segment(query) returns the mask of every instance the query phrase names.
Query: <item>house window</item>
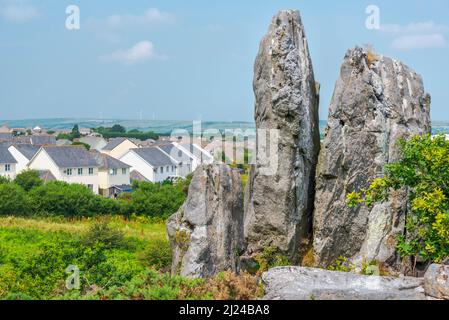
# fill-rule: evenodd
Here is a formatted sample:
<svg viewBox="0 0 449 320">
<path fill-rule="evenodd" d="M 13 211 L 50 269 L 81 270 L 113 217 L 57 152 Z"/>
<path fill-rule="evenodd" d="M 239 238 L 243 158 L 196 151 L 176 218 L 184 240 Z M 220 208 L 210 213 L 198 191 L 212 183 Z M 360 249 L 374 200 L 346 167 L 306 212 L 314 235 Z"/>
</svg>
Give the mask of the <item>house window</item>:
<svg viewBox="0 0 449 320">
<path fill-rule="evenodd" d="M 67 175 L 70 176 L 72 175 L 72 169 L 67 169 Z"/>
<path fill-rule="evenodd" d="M 175 166 L 172 166 L 172 172 L 176 171 L 175 170 Z"/>
<path fill-rule="evenodd" d="M 167 174 L 170 170 L 169 166 L 167 166 L 166 170 Z"/>
<path fill-rule="evenodd" d="M 189 164 L 187 164 L 188 171 L 190 172 L 191 170 L 191 165 Z"/>
<path fill-rule="evenodd" d="M 89 171 L 89 175 L 92 175 L 94 172 L 94 168 L 90 168 L 88 169 Z"/>
<path fill-rule="evenodd" d="M 83 169 L 82 168 L 78 168 L 78 175 L 82 175 L 83 173 Z"/>
<path fill-rule="evenodd" d="M 92 192 L 94 187 L 92 184 L 88 184 L 87 186 Z"/>
<path fill-rule="evenodd" d="M 122 168 L 122 173 L 123 175 L 127 174 L 127 169 L 126 168 Z"/>
<path fill-rule="evenodd" d="M 160 169 L 160 173 L 164 173 L 164 168 L 162 166 Z"/>
<path fill-rule="evenodd" d="M 5 167 L 5 172 L 10 172 L 11 170 L 11 165 L 10 164 L 6 164 Z"/>
<path fill-rule="evenodd" d="M 111 171 L 111 175 L 115 175 L 113 176 L 117 175 L 118 171 L 117 169 L 112 169 Z"/>
</svg>

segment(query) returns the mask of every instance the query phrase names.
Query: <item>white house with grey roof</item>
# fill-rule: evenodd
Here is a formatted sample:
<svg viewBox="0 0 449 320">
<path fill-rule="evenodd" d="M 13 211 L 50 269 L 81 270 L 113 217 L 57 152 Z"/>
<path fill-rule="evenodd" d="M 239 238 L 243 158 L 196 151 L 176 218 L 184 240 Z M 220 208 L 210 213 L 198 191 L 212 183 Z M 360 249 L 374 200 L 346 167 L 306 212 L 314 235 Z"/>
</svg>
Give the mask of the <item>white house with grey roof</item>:
<svg viewBox="0 0 449 320">
<path fill-rule="evenodd" d="M 136 171 L 138 172 L 149 181 L 154 182 L 162 182 L 174 176 L 177 176 L 178 163 L 163 151 L 156 147 L 148 147 L 150 148 L 131 149 L 124 156 L 120 158 L 121 161 L 131 166 L 131 171 Z"/>
<path fill-rule="evenodd" d="M 211 164 L 214 160 L 213 156 L 208 152 L 202 148 L 195 144 L 187 144 L 174 142 L 173 144 L 179 149 L 185 153 L 190 157 L 193 159 L 192 162 L 192 171 L 195 171 L 198 166 L 202 164 Z"/>
<path fill-rule="evenodd" d="M 161 144 L 156 147 L 161 150 L 173 159 L 177 164 L 177 170 L 176 175 L 184 178 L 192 172 L 193 166 L 194 158 L 178 147 L 172 143 L 166 144 Z"/>
<path fill-rule="evenodd" d="M 95 194 L 99 194 L 99 177 L 98 173 L 101 166 L 94 154 L 88 151 L 84 147 L 72 146 L 66 146 L 62 147 L 52 146 L 43 146 L 39 150 L 30 161 L 28 165 L 29 169 L 41 171 L 48 170 L 57 180 L 69 183 L 83 184 L 90 188 Z"/>
<path fill-rule="evenodd" d="M 24 171 L 28 169 L 28 164 L 35 154 L 39 151 L 40 147 L 27 144 L 13 144 L 15 145 L 11 145 L 8 149 L 17 162 L 16 169 L 17 174 L 19 174 Z"/>
<path fill-rule="evenodd" d="M 16 172 L 16 168 L 17 162 L 10 152 L 9 151 L 7 147 L 0 147 L 0 176 L 10 179 L 15 179 L 17 173 Z"/>
</svg>

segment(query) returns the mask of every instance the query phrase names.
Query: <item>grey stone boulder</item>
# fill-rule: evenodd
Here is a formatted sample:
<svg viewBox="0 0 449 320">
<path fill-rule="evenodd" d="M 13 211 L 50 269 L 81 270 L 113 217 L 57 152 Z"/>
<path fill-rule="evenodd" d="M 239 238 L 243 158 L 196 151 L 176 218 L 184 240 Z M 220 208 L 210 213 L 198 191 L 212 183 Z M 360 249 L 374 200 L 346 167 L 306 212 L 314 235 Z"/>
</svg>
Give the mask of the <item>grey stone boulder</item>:
<svg viewBox="0 0 449 320">
<path fill-rule="evenodd" d="M 239 268 L 239 256 L 244 249 L 243 240 L 243 189 L 240 174 L 225 164 L 201 165 L 195 172 L 190 185 L 187 200 L 177 213 L 170 217 L 167 223 L 167 230 L 173 253 L 172 274 L 179 274 L 183 276 L 194 278 L 206 278 L 223 271 L 232 271 L 237 272 Z"/>
<path fill-rule="evenodd" d="M 350 273 L 330 271 L 320 269 L 296 267 L 282 267 L 272 269 L 262 275 L 262 279 L 265 286 L 265 295 L 264 299 L 269 300 L 426 300 L 423 287 L 423 279 L 407 277 L 400 278 L 372 276 L 367 276 Z"/>
<path fill-rule="evenodd" d="M 424 279 L 424 288 L 427 295 L 437 299 L 442 299 L 449 300 L 449 265 L 444 265 L 432 264 L 428 269 L 425 274 Z"/>
<path fill-rule="evenodd" d="M 393 193 L 389 201 L 378 203 L 371 207 L 348 208 L 346 198 L 348 194 L 368 187 L 376 177 L 383 177 L 385 165 L 399 160 L 400 151 L 397 143 L 398 139 L 429 133 L 431 129 L 430 118 L 430 96 L 425 93 L 422 77 L 410 68 L 399 61 L 382 56 L 376 56 L 367 50 L 358 47 L 348 51 L 343 62 L 330 107 L 325 137 L 321 148 L 317 169 L 314 220 L 314 252 L 317 266 L 326 267 L 333 264 L 341 255 L 359 267 L 363 261 L 376 261 L 396 272 L 401 261 L 396 250 L 396 237 L 404 233 L 406 215 L 409 209 L 407 190 L 400 190 Z"/>
<path fill-rule="evenodd" d="M 318 118 L 318 106 L 319 94 L 313 71 L 312 63 L 304 30 L 298 11 L 280 11 L 273 19 L 268 32 L 261 42 L 254 68 L 255 120 L 258 132 L 257 143 L 257 160 L 250 173 L 245 198 L 245 238 L 248 245 L 244 259 L 250 259 L 268 247 L 273 248 L 289 257 L 294 261 L 298 260 L 301 242 L 308 242 L 311 231 L 314 191 L 314 176 L 320 144 Z"/>
</svg>

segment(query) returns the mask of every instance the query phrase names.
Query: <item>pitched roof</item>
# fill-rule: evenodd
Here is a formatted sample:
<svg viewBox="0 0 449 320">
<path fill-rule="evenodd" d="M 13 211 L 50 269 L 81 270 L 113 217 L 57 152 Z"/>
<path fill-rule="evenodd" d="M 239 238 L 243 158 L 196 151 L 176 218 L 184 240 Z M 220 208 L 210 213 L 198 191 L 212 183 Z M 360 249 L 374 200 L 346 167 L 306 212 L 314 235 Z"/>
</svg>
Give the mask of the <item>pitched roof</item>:
<svg viewBox="0 0 449 320">
<path fill-rule="evenodd" d="M 98 167 L 100 166 L 95 156 L 84 148 L 83 146 L 45 146 L 43 148 L 51 158 L 55 162 L 58 167 L 63 168 L 88 167 Z"/>
<path fill-rule="evenodd" d="M 14 144 L 13 146 L 29 160 L 39 151 L 40 147 L 32 145 L 26 144 Z"/>
<path fill-rule="evenodd" d="M 48 136 L 43 135 L 41 136 L 31 136 L 30 138 L 31 144 L 36 145 L 41 145 L 39 146 L 48 145 L 56 145 L 56 140 L 55 136 L 46 135 Z"/>
<path fill-rule="evenodd" d="M 130 172 L 130 178 L 131 182 L 134 181 L 139 181 L 148 182 L 149 180 L 144 177 L 139 171 L 135 170 L 134 170 Z"/>
<path fill-rule="evenodd" d="M 40 178 L 45 182 L 55 181 L 56 179 L 52 173 L 48 170 L 38 170 Z"/>
<path fill-rule="evenodd" d="M 10 133 L 0 133 L 0 139 L 3 140 L 9 140 L 13 139 L 13 135 Z"/>
<path fill-rule="evenodd" d="M 3 164 L 13 164 L 18 163 L 9 151 L 8 148 L 4 147 L 0 147 L 0 163 Z"/>
<path fill-rule="evenodd" d="M 102 149 L 106 146 L 107 146 L 107 143 L 105 139 L 101 137 L 91 136 L 87 136 L 79 139 L 79 141 L 87 144 L 91 146 L 91 149 L 95 149 L 100 151 Z"/>
<path fill-rule="evenodd" d="M 196 145 L 194 144 L 181 144 L 181 147 L 185 148 L 188 151 L 196 157 L 202 160 L 211 160 L 212 158 L 203 150 Z"/>
<path fill-rule="evenodd" d="M 166 144 L 164 145 L 159 145 L 158 147 L 172 158 L 179 162 L 186 162 L 194 160 L 190 157 L 190 156 L 174 145 L 172 144 Z"/>
<path fill-rule="evenodd" d="M 130 168 L 130 166 L 121 161 L 110 156 L 105 154 L 100 153 L 96 152 L 98 153 L 93 153 L 93 154 L 96 158 L 100 166 L 100 169 L 117 169 Z"/>
<path fill-rule="evenodd" d="M 177 165 L 177 163 L 175 162 L 167 155 L 159 149 L 155 147 L 150 147 L 148 148 L 132 149 L 132 152 L 133 151 L 152 166 L 157 167 L 169 165 Z"/>
<path fill-rule="evenodd" d="M 108 144 L 101 150 L 110 151 L 114 149 L 119 145 L 125 141 L 129 139 L 126 138 L 116 138 L 109 140 Z"/>
</svg>

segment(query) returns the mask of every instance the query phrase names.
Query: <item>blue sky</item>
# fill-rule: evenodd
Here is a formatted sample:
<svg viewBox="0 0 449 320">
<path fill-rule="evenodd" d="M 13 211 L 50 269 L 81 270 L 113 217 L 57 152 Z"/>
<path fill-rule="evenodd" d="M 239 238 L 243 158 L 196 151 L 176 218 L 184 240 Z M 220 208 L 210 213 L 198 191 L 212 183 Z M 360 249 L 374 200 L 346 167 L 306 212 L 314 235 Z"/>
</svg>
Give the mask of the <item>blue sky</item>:
<svg viewBox="0 0 449 320">
<path fill-rule="evenodd" d="M 449 120 L 448 106 L 449 96 L 449 2 L 445 0 L 419 0 L 371 1 L 349 0 L 342 1 L 312 0 L 165 0 L 157 1 L 81 0 L 77 1 L 53 0 L 0 0 L 0 120 L 65 117 L 146 119 L 181 120 L 253 121 L 254 98 L 252 90 L 253 65 L 261 37 L 265 34 L 272 17 L 279 9 L 299 9 L 305 25 L 317 80 L 322 84 L 320 119 L 327 119 L 328 106 L 345 52 L 356 45 L 372 44 L 378 53 L 400 59 L 423 76 L 427 90 L 432 96 L 432 116 L 434 120 Z M 66 6 L 76 4 L 80 9 L 81 23 L 80 30 L 72 31 L 65 29 Z M 365 26 L 367 5 L 379 6 L 381 30 L 368 30 Z"/>
</svg>

